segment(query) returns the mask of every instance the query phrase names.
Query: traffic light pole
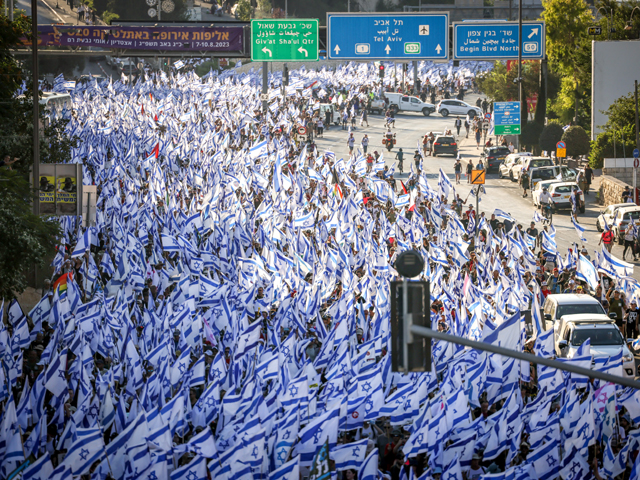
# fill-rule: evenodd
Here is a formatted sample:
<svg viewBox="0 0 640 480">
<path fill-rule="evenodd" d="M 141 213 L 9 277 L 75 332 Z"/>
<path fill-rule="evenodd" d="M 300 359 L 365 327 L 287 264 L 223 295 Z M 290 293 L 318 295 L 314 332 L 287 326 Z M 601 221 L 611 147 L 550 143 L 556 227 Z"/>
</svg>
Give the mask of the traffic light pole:
<svg viewBox="0 0 640 480">
<path fill-rule="evenodd" d="M 266 119 L 268 104 L 266 95 L 268 94 L 268 62 L 263 62 L 262 75 L 262 92 L 263 96 L 262 105 L 263 113 L 264 117 L 263 120 Z"/>
<path fill-rule="evenodd" d="M 587 377 L 636 389 L 640 389 L 640 382 L 620 376 L 610 374 L 577 366 L 570 363 L 538 356 L 531 354 L 505 348 L 488 343 L 475 341 L 452 335 L 414 324 L 410 328 L 411 334 L 437 340 L 441 340 L 472 348 L 478 350 L 485 351 L 507 357 L 529 362 L 533 364 L 540 365 L 576 374 L 582 375 Z"/>
<path fill-rule="evenodd" d="M 36 216 L 40 214 L 39 185 L 39 83 L 38 60 L 37 2 L 37 0 L 31 0 L 32 18 L 31 17 L 32 36 L 32 68 L 33 90 L 33 148 L 33 163 L 32 172 L 34 189 L 37 196 L 33 202 L 33 212 Z"/>
</svg>

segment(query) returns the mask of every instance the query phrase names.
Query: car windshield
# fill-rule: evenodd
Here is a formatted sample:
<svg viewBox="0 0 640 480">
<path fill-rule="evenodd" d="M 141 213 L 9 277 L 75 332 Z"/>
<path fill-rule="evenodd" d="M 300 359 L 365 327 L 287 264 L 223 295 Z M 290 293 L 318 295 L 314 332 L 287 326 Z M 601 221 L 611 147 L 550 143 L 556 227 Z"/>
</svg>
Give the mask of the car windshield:
<svg viewBox="0 0 640 480">
<path fill-rule="evenodd" d="M 600 303 L 583 303 L 577 304 L 559 305 L 557 309 L 557 318 L 560 318 L 565 315 L 580 314 L 606 314 L 606 313 Z"/>
<path fill-rule="evenodd" d="M 543 169 L 539 170 L 534 170 L 532 173 L 532 177 L 534 177 L 538 178 L 542 180 L 547 180 L 555 178 L 556 174 L 556 170 L 554 169 Z"/>
<path fill-rule="evenodd" d="M 555 188 L 555 193 L 570 193 L 571 191 L 571 187 L 569 186 L 559 186 Z"/>
<path fill-rule="evenodd" d="M 571 344 L 575 346 L 579 346 L 589 338 L 591 346 L 616 346 L 621 345 L 625 342 L 620 332 L 614 328 L 602 328 L 604 329 L 588 328 L 583 329 L 582 328 L 574 330 L 571 340 Z"/>
<path fill-rule="evenodd" d="M 453 137 L 439 137 L 436 141 L 443 143 L 450 143 L 454 141 Z"/>
<path fill-rule="evenodd" d="M 551 166 L 552 164 L 550 159 L 532 159 L 530 162 L 530 167 L 534 168 L 547 166 Z"/>
<path fill-rule="evenodd" d="M 497 148 L 490 151 L 490 154 L 497 155 L 505 155 L 509 154 L 509 149 L 506 147 L 499 147 L 501 148 Z"/>
</svg>

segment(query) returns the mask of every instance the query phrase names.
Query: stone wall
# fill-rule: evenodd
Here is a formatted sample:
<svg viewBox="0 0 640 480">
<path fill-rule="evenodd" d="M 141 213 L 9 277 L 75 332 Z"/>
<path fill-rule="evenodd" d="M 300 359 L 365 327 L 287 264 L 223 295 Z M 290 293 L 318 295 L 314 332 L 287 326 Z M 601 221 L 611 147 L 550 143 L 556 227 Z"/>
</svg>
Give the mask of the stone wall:
<svg viewBox="0 0 640 480">
<path fill-rule="evenodd" d="M 598 202 L 600 205 L 607 206 L 612 204 L 621 203 L 622 193 L 626 185 L 627 186 L 631 186 L 612 176 L 603 174 L 600 178 L 600 182 Z"/>
<path fill-rule="evenodd" d="M 611 176 L 629 185 L 633 185 L 633 173 L 634 169 L 633 166 L 634 158 L 605 158 L 603 166 L 603 174 Z"/>
</svg>

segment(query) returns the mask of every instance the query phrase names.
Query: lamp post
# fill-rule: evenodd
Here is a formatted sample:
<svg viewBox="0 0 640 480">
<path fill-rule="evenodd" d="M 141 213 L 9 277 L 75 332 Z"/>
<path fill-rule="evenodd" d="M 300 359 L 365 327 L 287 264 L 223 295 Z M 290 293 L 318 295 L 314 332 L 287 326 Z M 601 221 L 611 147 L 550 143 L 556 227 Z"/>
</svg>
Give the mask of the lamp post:
<svg viewBox="0 0 640 480">
<path fill-rule="evenodd" d="M 631 31 L 633 28 L 632 19 L 634 14 L 636 10 L 640 10 L 640 8 L 639 6 L 635 6 L 632 10 L 629 20 L 626 24 L 624 28 L 625 31 Z"/>
<path fill-rule="evenodd" d="M 610 10 L 609 14 L 610 18 L 606 17 L 607 13 L 605 8 L 602 6 L 596 10 L 596 14 L 601 10 L 603 10 L 605 14 L 604 17 L 607 21 L 608 25 L 608 40 L 611 40 L 611 33 L 615 33 L 615 29 L 613 27 L 613 8 L 610 8 Z"/>
</svg>

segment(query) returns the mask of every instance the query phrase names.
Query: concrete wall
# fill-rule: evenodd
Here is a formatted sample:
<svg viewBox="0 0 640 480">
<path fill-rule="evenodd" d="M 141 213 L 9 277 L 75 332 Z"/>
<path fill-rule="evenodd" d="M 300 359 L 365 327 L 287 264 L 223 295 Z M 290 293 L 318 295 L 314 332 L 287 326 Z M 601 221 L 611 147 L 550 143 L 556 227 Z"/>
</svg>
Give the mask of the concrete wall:
<svg viewBox="0 0 640 480">
<path fill-rule="evenodd" d="M 634 162 L 634 158 L 604 158 L 603 174 L 613 177 L 631 186 L 633 185 Z M 640 183 L 640 174 L 638 180 Z"/>
<path fill-rule="evenodd" d="M 640 40 L 631 40 L 627 41 L 592 41 L 593 48 L 592 53 L 592 77 L 591 130 L 592 140 L 601 132 L 601 128 L 607 121 L 608 117 L 603 113 L 618 97 L 626 95 L 634 90 L 634 80 L 640 80 Z M 603 30 L 603 36 L 607 34 Z"/>
<path fill-rule="evenodd" d="M 600 182 L 598 202 L 601 205 L 605 207 L 612 204 L 620 203 L 622 198 L 622 193 L 624 189 L 628 184 L 611 176 L 605 174 L 600 177 Z"/>
</svg>

